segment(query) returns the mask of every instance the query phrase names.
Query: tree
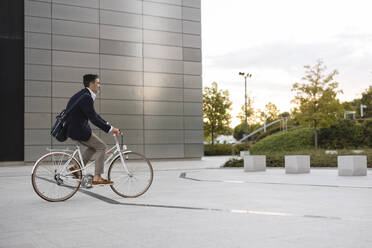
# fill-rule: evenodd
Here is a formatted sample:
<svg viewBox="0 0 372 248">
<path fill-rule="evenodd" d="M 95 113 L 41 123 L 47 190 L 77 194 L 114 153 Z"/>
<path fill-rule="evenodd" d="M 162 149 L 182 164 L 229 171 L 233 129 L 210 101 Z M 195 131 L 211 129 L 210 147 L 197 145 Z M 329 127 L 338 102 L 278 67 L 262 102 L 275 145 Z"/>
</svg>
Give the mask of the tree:
<svg viewBox="0 0 372 248">
<path fill-rule="evenodd" d="M 302 125 L 311 125 L 314 129 L 314 139 L 315 151 L 318 147 L 318 128 L 327 127 L 337 123 L 337 116 L 342 115 L 343 110 L 342 106 L 337 98 L 337 94 L 342 93 L 342 90 L 337 90 L 338 86 L 338 82 L 333 79 L 338 74 L 338 70 L 333 70 L 330 74 L 325 74 L 327 67 L 323 65 L 323 61 L 319 60 L 314 66 L 304 66 L 305 70 L 305 76 L 301 78 L 305 83 L 295 83 L 292 88 L 292 91 L 296 92 L 295 98 L 292 102 L 298 104 L 298 112 L 296 112 L 296 117 Z"/>
<path fill-rule="evenodd" d="M 241 107 L 241 112 L 238 113 L 237 118 L 240 119 L 240 124 L 235 127 L 233 131 L 233 137 L 238 140 L 242 139 L 245 133 L 249 134 L 251 132 L 259 126 L 257 123 L 257 113 L 253 106 L 253 100 L 251 97 L 247 96 L 247 105 L 245 109 L 245 105 L 244 103 Z M 248 140 L 246 140 L 246 147 L 248 143 Z M 247 115 L 247 124 L 245 119 L 246 118 Z M 246 109 L 246 114 L 245 112 Z"/>
<path fill-rule="evenodd" d="M 295 107 L 290 110 L 290 115 L 288 116 L 292 117 L 288 120 L 288 125 L 291 126 L 300 126 L 300 123 L 297 117 L 299 115 L 299 111 L 298 107 Z"/>
<path fill-rule="evenodd" d="M 204 87 L 203 98 L 203 120 L 204 132 L 205 136 L 211 136 L 212 146 L 216 137 L 220 134 L 226 134 L 231 133 L 231 129 L 229 125 L 231 121 L 231 116 L 228 111 L 231 110 L 232 103 L 229 99 L 229 92 L 226 90 L 219 90 L 216 82 L 212 82 L 212 87 Z"/>
<path fill-rule="evenodd" d="M 360 105 L 362 104 L 366 106 L 366 109 L 363 110 L 364 114 L 364 116 L 371 117 L 372 115 L 372 86 L 369 87 L 369 88 L 365 90 L 362 94 L 362 98 L 360 100 L 359 105 L 357 102 L 357 108 L 358 108 L 356 112 L 359 112 L 360 110 Z"/>
<path fill-rule="evenodd" d="M 265 105 L 265 107 L 264 111 L 262 111 L 258 110 L 256 119 L 257 118 L 261 124 L 263 124 L 265 120 L 265 114 L 266 116 L 266 122 L 267 124 L 279 118 L 279 110 L 276 106 L 276 105 L 270 102 L 269 103 Z"/>
<path fill-rule="evenodd" d="M 263 112 L 259 109 L 254 109 L 253 104 L 253 99 L 248 96 L 247 103 L 247 116 L 248 130 L 250 130 L 250 126 L 254 126 L 256 127 L 261 125 L 259 124 L 263 124 L 264 116 Z M 244 128 L 245 126 L 245 115 L 244 110 L 245 112 L 245 108 L 244 103 L 241 108 L 241 112 L 237 115 L 237 119 L 238 117 L 243 125 L 244 123 Z M 276 108 L 275 104 L 274 107 Z M 268 104 L 271 105 L 271 103 Z"/>
<path fill-rule="evenodd" d="M 255 121 L 251 118 L 254 116 L 255 111 L 253 107 L 253 99 L 248 96 L 247 97 L 247 123 L 252 123 Z M 241 122 L 241 123 L 245 123 L 245 105 L 243 104 L 241 108 L 241 112 L 238 113 L 237 118 L 239 118 Z"/>
<path fill-rule="evenodd" d="M 279 110 L 276 105 L 270 102 L 269 103 L 265 105 L 266 123 L 268 123 L 273 121 L 279 118 L 280 111 Z"/>
<path fill-rule="evenodd" d="M 248 99 L 247 110 L 248 116 L 247 120 L 248 124 L 248 134 L 259 128 L 263 125 L 264 121 L 264 113 L 266 114 L 267 122 L 268 123 L 279 118 L 279 111 L 275 104 L 269 103 L 265 105 L 265 111 L 257 110 L 253 109 L 252 102 L 253 102 L 249 97 Z M 241 108 L 242 112 L 239 113 L 237 117 L 241 120 L 241 123 L 234 128 L 234 130 L 233 135 L 235 139 L 239 140 L 244 137 L 243 136 L 245 132 L 245 125 L 244 104 Z"/>
<path fill-rule="evenodd" d="M 286 111 L 281 113 L 280 114 L 279 116 L 282 118 L 289 117 L 290 117 L 290 113 Z"/>
<path fill-rule="evenodd" d="M 238 140 L 242 139 L 244 134 L 245 134 L 245 122 L 241 122 L 241 123 L 234 127 L 233 132 L 233 137 L 237 140 Z M 258 124 L 253 123 L 249 123 L 248 126 L 248 133 L 250 133 L 254 131 L 255 130 L 260 127 Z"/>
</svg>

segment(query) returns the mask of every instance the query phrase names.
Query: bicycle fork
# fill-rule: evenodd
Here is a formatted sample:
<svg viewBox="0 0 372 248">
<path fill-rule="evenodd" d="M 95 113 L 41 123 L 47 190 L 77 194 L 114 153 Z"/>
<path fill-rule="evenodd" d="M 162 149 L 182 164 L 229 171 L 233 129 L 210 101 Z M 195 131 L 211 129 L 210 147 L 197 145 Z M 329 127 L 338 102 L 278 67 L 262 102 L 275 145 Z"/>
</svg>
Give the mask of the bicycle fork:
<svg viewBox="0 0 372 248">
<path fill-rule="evenodd" d="M 132 177 L 132 173 L 130 172 L 129 171 L 125 164 L 125 159 L 124 161 L 123 152 L 122 154 L 121 149 L 118 141 L 116 136 L 114 134 L 114 138 L 116 142 L 116 147 L 117 151 L 119 154 L 122 165 L 124 169 L 130 177 Z"/>
</svg>

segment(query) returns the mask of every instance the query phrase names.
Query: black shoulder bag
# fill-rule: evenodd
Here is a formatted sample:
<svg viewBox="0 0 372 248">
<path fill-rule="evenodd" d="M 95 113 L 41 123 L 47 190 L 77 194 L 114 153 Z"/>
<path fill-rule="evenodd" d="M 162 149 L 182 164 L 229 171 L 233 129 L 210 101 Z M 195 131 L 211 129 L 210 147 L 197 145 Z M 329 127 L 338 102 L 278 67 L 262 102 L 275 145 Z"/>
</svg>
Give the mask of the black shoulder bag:
<svg viewBox="0 0 372 248">
<path fill-rule="evenodd" d="M 68 109 L 67 110 L 65 109 L 60 113 L 56 116 L 56 121 L 51 130 L 51 135 L 55 138 L 60 142 L 64 142 L 67 138 L 67 124 L 66 122 L 68 115 L 72 110 L 85 95 L 89 95 L 88 94 L 84 94 L 80 96 L 72 106 Z"/>
</svg>

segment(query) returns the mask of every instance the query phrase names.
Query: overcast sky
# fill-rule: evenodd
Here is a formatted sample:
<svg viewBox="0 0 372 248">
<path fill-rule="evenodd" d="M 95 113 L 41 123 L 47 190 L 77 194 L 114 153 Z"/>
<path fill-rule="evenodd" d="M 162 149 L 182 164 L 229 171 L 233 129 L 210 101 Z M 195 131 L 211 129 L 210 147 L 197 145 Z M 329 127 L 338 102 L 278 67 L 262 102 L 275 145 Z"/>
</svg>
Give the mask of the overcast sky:
<svg viewBox="0 0 372 248">
<path fill-rule="evenodd" d="M 282 111 L 289 111 L 293 106 L 289 101 L 294 98 L 291 89 L 294 82 L 300 82 L 304 72 L 303 65 L 314 65 L 318 59 L 322 59 L 330 72 L 334 69 L 340 71 L 335 80 L 340 83 L 338 87 L 345 92 L 338 97 L 343 101 L 348 101 L 361 96 L 362 92 L 372 84 L 372 2 L 365 0 L 314 0 L 310 1 L 300 0 L 202 0 L 202 41 L 203 63 L 203 86 L 210 86 L 212 82 L 216 81 L 221 89 L 228 89 L 230 93 L 230 98 L 233 102 L 233 127 L 240 122 L 235 118 L 244 102 L 244 78 L 238 75 L 239 71 L 252 73 L 252 78 L 248 79 L 248 94 L 254 98 L 254 107 L 262 109 L 270 101 L 276 105 Z"/>
</svg>

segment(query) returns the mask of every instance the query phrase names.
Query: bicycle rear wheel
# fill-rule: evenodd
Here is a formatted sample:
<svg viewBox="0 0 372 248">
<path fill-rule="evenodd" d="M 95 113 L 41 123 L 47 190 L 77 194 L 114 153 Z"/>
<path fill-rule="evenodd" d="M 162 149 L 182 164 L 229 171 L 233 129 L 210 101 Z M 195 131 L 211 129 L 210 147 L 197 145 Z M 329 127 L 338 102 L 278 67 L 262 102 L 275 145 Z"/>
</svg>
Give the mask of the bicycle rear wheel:
<svg viewBox="0 0 372 248">
<path fill-rule="evenodd" d="M 125 165 L 128 171 L 124 168 L 120 156 L 113 160 L 109 167 L 108 174 L 108 179 L 114 181 L 114 184 L 110 186 L 113 191 L 119 195 L 126 198 L 134 198 L 139 196 L 143 194 L 148 190 L 152 183 L 153 179 L 153 171 L 150 161 L 141 154 L 134 152 L 123 153 L 123 156 Z"/>
<path fill-rule="evenodd" d="M 82 176 L 81 167 L 75 158 L 70 158 L 69 154 L 61 152 L 54 152 L 43 156 L 42 158 L 38 160 L 34 167 L 31 177 L 32 185 L 35 191 L 42 199 L 53 202 L 57 202 L 67 200 L 75 194 L 79 188 Z M 73 167 L 79 169 L 73 175 L 69 169 Z"/>
</svg>

